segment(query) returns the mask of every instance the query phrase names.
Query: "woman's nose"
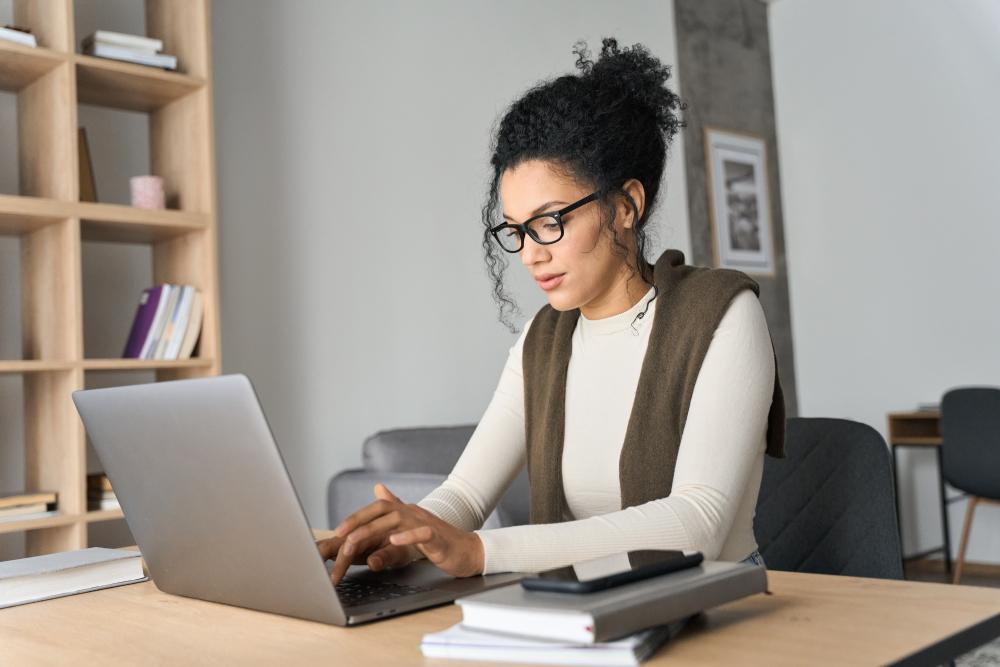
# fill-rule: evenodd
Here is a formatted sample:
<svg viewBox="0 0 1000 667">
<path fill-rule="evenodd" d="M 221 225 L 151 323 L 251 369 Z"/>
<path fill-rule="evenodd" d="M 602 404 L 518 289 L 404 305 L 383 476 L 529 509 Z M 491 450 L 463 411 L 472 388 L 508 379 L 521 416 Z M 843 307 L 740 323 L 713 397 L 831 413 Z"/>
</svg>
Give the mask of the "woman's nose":
<svg viewBox="0 0 1000 667">
<path fill-rule="evenodd" d="M 525 235 L 522 248 L 519 253 L 523 264 L 529 266 L 540 261 L 546 261 L 549 257 L 548 249 L 545 246 L 538 243 L 529 235 Z"/>
</svg>

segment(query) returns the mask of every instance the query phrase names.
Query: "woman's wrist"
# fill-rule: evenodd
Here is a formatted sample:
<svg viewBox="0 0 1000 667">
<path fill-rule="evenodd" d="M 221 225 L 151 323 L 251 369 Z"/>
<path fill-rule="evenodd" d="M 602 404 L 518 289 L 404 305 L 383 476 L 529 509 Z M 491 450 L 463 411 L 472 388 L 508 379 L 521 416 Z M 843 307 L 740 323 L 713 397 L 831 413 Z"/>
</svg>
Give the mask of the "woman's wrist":
<svg viewBox="0 0 1000 667">
<path fill-rule="evenodd" d="M 472 548 L 473 554 L 474 570 L 475 574 L 483 574 L 485 571 L 485 550 L 483 542 L 477 532 L 471 532 L 473 545 Z"/>
</svg>

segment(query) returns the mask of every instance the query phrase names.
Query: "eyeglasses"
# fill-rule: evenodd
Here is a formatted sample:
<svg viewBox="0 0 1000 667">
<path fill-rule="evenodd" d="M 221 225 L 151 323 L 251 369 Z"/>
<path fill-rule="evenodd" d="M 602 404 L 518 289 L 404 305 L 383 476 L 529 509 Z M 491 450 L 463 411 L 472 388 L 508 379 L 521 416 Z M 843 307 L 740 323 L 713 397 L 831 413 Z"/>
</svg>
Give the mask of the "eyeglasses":
<svg viewBox="0 0 1000 667">
<path fill-rule="evenodd" d="M 517 253 L 523 248 L 525 234 L 530 235 L 535 242 L 544 245 L 552 244 L 560 240 L 564 234 L 563 216 L 587 204 L 600 198 L 602 192 L 595 192 L 590 195 L 560 210 L 541 214 L 532 218 L 521 224 L 506 223 L 494 227 L 489 230 L 503 250 L 512 253 Z"/>
</svg>

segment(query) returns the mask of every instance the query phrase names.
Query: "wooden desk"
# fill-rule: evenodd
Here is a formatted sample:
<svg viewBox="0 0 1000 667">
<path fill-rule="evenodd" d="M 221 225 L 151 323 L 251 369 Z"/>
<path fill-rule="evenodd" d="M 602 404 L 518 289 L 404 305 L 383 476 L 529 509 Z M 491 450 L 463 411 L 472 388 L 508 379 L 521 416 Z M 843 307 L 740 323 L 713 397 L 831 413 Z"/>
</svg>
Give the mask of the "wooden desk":
<svg viewBox="0 0 1000 667">
<path fill-rule="evenodd" d="M 445 629 L 461 619 L 460 609 L 452 605 L 353 628 L 341 628 L 163 594 L 147 582 L 0 610 L 0 663 L 7 665 L 111 665 L 154 664 L 283 665 L 314 664 L 458 667 L 463 664 L 490 665 L 449 660 L 424 660 L 418 647 L 423 634 Z M 709 611 L 660 651 L 647 665 L 779 666 L 784 665 L 939 665 L 1000 635 L 1000 590 L 935 584 L 776 572 L 769 573 L 772 595 L 759 594 Z"/>
<path fill-rule="evenodd" d="M 943 546 L 924 551 L 904 558 L 904 561 L 921 559 L 934 553 L 943 553 L 946 571 L 950 573 L 952 569 L 950 545 L 950 534 L 947 507 L 950 502 L 961 500 L 964 496 L 950 500 L 946 497 L 944 480 L 942 471 L 941 450 L 942 438 L 940 428 L 940 412 L 905 412 L 888 414 L 889 443 L 892 451 L 896 501 L 897 523 L 901 534 L 902 526 L 900 512 L 897 447 L 913 447 L 932 448 L 936 451 L 938 466 L 938 485 L 942 522 Z"/>
</svg>

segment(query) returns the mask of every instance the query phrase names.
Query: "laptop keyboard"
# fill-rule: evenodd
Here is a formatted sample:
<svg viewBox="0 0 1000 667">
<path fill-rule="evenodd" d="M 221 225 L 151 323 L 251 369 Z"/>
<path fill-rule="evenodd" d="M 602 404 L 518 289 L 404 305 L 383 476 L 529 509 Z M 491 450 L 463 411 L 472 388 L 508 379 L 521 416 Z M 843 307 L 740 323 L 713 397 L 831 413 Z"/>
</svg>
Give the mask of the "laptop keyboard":
<svg viewBox="0 0 1000 667">
<path fill-rule="evenodd" d="M 342 607 L 354 607 L 376 602 L 392 600 L 415 594 L 435 590 L 430 588 L 356 579 L 345 577 L 335 588 Z"/>
</svg>

